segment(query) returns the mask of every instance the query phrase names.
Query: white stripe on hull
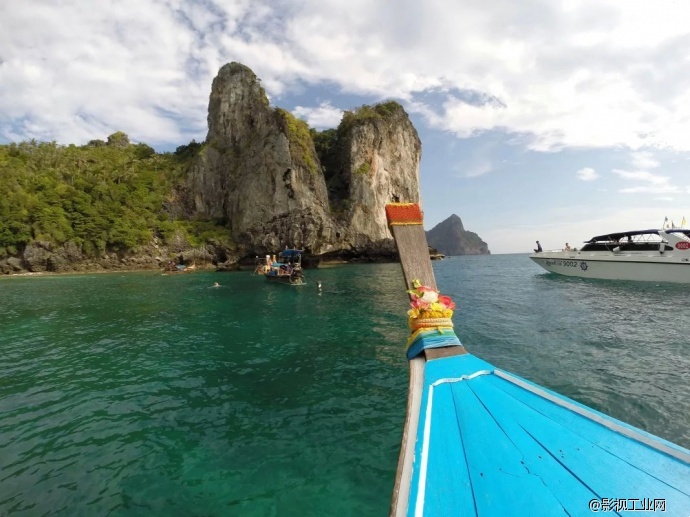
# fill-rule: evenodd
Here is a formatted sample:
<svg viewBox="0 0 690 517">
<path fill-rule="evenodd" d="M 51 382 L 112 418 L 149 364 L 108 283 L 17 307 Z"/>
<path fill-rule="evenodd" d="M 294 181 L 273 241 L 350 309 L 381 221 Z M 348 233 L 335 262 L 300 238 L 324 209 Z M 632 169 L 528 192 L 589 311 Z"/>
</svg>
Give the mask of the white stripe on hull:
<svg viewBox="0 0 690 517">
<path fill-rule="evenodd" d="M 690 283 L 690 262 L 680 261 L 676 258 L 669 256 L 668 262 L 664 262 L 667 258 L 655 258 L 642 256 L 604 257 L 581 256 L 569 254 L 545 254 L 533 255 L 529 258 L 548 271 L 568 276 L 602 279 L 647 281 L 656 282 Z"/>
</svg>

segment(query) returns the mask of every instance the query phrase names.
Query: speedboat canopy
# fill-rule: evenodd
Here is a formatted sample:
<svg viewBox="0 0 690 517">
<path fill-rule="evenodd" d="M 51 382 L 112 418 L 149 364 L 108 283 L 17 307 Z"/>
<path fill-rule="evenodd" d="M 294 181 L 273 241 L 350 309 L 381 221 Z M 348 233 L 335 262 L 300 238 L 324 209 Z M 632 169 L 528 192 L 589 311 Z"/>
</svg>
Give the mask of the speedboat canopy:
<svg viewBox="0 0 690 517">
<path fill-rule="evenodd" d="M 672 233 L 679 233 L 685 235 L 686 237 L 690 237 L 690 229 L 672 228 L 674 229 L 662 229 L 664 230 L 654 229 L 621 232 L 611 233 L 593 237 L 585 243 L 604 242 L 615 242 L 625 238 L 643 235 L 650 235 L 659 236 L 659 232 Z"/>
</svg>

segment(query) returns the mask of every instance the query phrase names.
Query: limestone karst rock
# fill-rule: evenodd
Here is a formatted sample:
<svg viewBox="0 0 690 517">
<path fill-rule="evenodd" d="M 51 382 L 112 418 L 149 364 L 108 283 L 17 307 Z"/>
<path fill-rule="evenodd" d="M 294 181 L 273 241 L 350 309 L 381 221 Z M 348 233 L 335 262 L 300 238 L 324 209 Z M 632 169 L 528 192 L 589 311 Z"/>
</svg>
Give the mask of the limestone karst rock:
<svg viewBox="0 0 690 517">
<path fill-rule="evenodd" d="M 346 112 L 336 134 L 335 149 L 331 156 L 324 159 L 331 203 L 336 208 L 334 216 L 347 228 L 347 237 L 353 249 L 376 253 L 389 249 L 391 236 L 387 226 L 384 207 L 386 203 L 396 201 L 419 202 L 419 163 L 421 156 L 421 142 L 416 131 L 404 109 L 397 102 L 388 102 L 373 106 L 364 106 L 353 112 Z"/>
<path fill-rule="evenodd" d="M 453 214 L 430 230 L 426 232 L 429 245 L 446 255 L 473 255 L 490 254 L 487 243 L 483 241 L 476 233 L 465 230 L 461 220 L 457 215 Z"/>
<path fill-rule="evenodd" d="M 189 174 L 187 202 L 193 215 L 228 220 L 233 236 L 249 254 L 277 251 L 287 246 L 305 248 L 310 254 L 388 254 L 392 248 L 392 240 L 386 224 L 384 204 L 394 200 L 419 201 L 419 162 L 421 155 L 421 142 L 403 107 L 393 101 L 346 112 L 337 130 L 330 130 L 332 138 L 316 152 L 314 141 L 320 135 L 284 109 L 271 107 L 258 78 L 250 69 L 240 63 L 231 63 L 222 67 L 213 82 L 209 104 L 208 121 L 209 129 L 205 144 Z"/>
<path fill-rule="evenodd" d="M 325 183 L 307 125 L 286 111 L 269 107 L 268 99 L 255 74 L 245 66 L 234 62 L 222 67 L 213 82 L 209 104 L 208 121 L 209 129 L 205 146 L 190 174 L 190 184 L 195 212 L 202 216 L 228 219 L 233 236 L 238 237 L 284 214 L 309 210 L 313 215 L 318 230 L 308 226 L 291 245 L 308 248 L 317 253 L 329 250 L 327 244 L 336 238 L 328 212 L 328 201 Z M 287 240 L 290 235 L 280 235 L 280 240 Z"/>
</svg>

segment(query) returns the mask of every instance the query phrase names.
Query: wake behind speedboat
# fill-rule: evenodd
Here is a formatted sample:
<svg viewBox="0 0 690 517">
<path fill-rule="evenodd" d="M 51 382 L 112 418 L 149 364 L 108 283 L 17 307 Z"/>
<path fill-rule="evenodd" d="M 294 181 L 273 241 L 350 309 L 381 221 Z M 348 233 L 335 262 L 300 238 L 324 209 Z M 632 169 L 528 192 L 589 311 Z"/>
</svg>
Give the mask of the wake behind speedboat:
<svg viewBox="0 0 690 517">
<path fill-rule="evenodd" d="M 585 242 L 581 249 L 544 251 L 531 254 L 529 258 L 548 271 L 564 275 L 599 279 L 632 280 L 660 282 L 690 283 L 690 229 L 672 229 L 629 231 L 596 236 Z"/>
</svg>

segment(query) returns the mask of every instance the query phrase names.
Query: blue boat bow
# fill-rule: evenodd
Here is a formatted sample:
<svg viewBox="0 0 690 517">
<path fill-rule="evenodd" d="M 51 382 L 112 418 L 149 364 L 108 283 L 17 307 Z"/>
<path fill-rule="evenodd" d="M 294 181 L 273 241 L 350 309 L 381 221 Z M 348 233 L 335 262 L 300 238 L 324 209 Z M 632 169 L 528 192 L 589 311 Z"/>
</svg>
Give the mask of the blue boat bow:
<svg viewBox="0 0 690 517">
<path fill-rule="evenodd" d="M 410 340 L 408 351 L 410 362 L 410 386 L 405 426 L 391 510 L 394 516 L 514 516 L 591 515 L 598 512 L 622 515 L 659 515 L 690 516 L 690 451 L 611 417 L 496 367 L 466 352 L 452 330 L 446 329 L 418 329 Z M 386 210 L 398 246 L 407 288 L 414 287 L 412 279 L 424 277 L 424 285 L 435 287 L 419 207 L 411 204 L 396 204 L 404 210 Z"/>
</svg>

